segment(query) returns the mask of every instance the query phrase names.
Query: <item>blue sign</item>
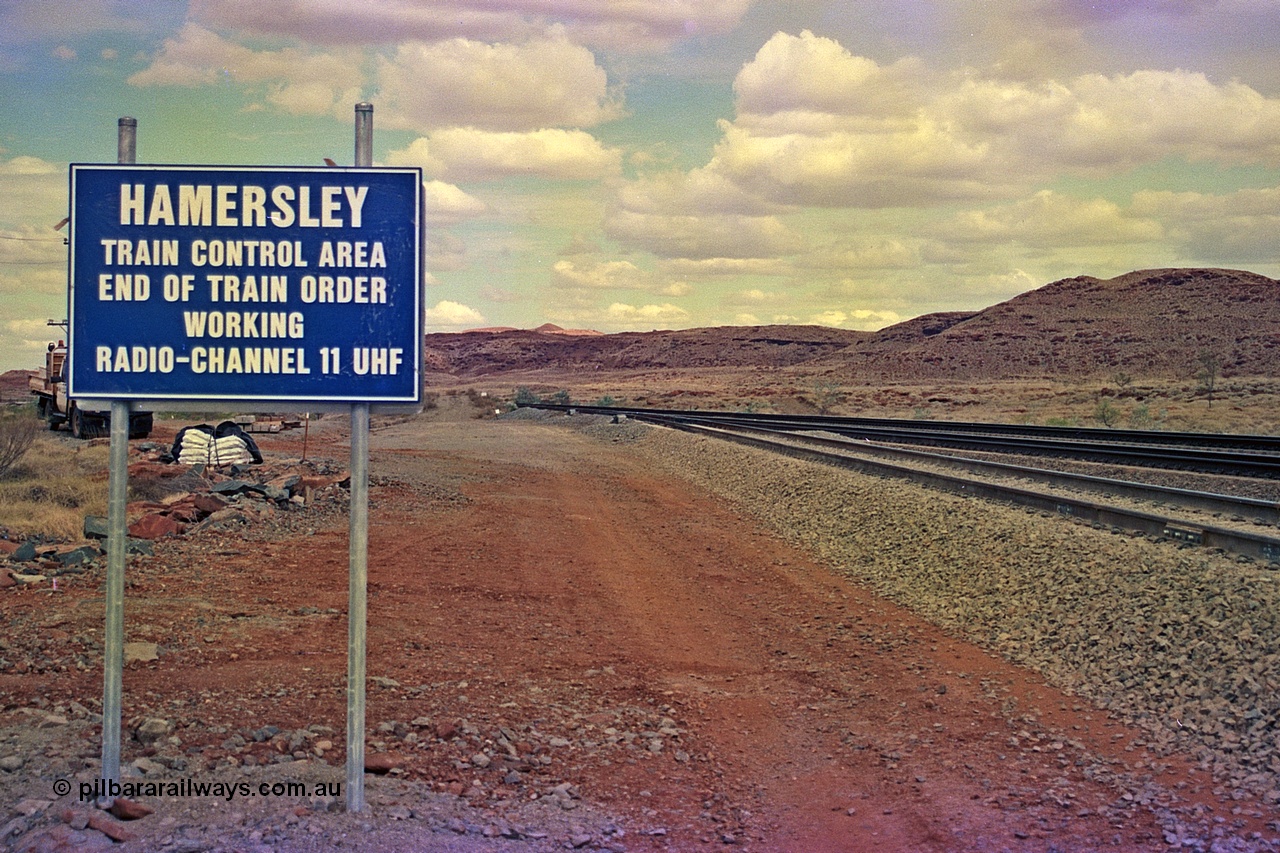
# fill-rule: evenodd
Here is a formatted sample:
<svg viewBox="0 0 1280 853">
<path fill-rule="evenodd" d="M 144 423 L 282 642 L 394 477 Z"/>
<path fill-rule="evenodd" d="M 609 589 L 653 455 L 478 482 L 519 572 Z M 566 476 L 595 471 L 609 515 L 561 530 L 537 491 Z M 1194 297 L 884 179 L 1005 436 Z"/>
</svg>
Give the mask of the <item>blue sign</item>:
<svg viewBox="0 0 1280 853">
<path fill-rule="evenodd" d="M 339 169 L 71 165 L 71 201 L 68 333 L 68 393 L 74 397 L 132 400 L 205 400 L 283 403 L 421 403 L 423 327 L 421 244 L 421 171 L 416 168 Z"/>
</svg>

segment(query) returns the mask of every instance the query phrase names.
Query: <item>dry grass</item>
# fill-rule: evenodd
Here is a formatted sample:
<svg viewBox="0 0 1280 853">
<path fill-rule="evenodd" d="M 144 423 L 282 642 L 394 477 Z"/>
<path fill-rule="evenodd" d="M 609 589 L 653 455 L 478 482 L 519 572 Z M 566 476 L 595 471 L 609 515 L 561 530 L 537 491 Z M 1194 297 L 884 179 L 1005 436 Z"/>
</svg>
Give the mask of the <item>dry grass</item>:
<svg viewBox="0 0 1280 853">
<path fill-rule="evenodd" d="M 0 480 L 17 464 L 28 451 L 36 436 L 39 423 L 25 412 L 6 413 L 0 414 Z"/>
<path fill-rule="evenodd" d="M 43 434 L 37 437 L 23 457 L 0 480 L 0 528 L 13 536 L 24 537 L 37 535 L 60 540 L 77 540 L 83 536 L 83 520 L 86 515 L 106 515 L 108 489 L 107 474 L 109 450 L 105 443 L 94 444 Z"/>
</svg>

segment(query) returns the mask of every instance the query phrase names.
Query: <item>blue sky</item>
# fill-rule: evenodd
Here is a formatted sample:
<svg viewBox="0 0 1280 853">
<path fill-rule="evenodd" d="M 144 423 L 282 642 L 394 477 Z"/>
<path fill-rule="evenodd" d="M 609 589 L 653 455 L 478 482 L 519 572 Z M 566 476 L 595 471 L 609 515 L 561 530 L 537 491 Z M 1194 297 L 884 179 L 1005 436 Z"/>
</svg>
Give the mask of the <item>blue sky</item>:
<svg viewBox="0 0 1280 853">
<path fill-rule="evenodd" d="M 1172 266 L 1218 266 L 1280 276 L 1280 5 L 1271 0 L 788 0 L 360 0 L 137 0 L 0 0 L 0 370 L 35 366 L 50 336 L 44 320 L 65 315 L 66 250 L 52 226 L 66 215 L 69 162 L 114 162 L 117 117 L 138 118 L 138 162 L 309 166 L 351 161 L 353 104 L 374 103 L 374 164 L 423 166 L 428 203 L 428 329 L 554 324 L 611 331 L 802 322 L 870 330 L 928 312 L 979 309 L 1060 278 Z"/>
</svg>

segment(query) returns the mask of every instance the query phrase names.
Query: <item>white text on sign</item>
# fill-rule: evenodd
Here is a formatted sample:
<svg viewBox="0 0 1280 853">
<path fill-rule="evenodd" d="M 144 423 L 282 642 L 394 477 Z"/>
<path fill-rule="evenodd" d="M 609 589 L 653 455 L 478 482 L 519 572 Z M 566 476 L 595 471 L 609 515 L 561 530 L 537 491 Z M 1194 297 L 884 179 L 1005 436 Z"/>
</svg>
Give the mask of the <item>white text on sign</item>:
<svg viewBox="0 0 1280 853">
<path fill-rule="evenodd" d="M 264 227 L 269 224 L 281 228 L 297 227 L 308 228 L 360 228 L 363 224 L 363 208 L 369 189 L 365 186 L 320 186 L 317 198 L 313 198 L 311 186 L 278 185 L 270 188 L 252 185 L 179 184 L 174 192 L 168 184 L 147 185 L 122 183 L 120 187 L 119 224 L 145 226 Z"/>
</svg>

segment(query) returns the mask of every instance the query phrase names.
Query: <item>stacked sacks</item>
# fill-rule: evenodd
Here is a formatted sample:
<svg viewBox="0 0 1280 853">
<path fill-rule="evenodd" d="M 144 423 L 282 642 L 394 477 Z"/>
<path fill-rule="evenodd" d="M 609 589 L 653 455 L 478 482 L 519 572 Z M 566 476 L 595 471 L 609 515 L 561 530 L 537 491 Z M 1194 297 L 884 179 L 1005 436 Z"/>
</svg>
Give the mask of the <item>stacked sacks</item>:
<svg viewBox="0 0 1280 853">
<path fill-rule="evenodd" d="M 171 455 L 181 464 L 190 465 L 204 464 L 217 467 L 238 464 L 262 463 L 262 456 L 253 439 L 238 425 L 230 421 L 224 421 L 215 428 L 207 424 L 186 427 L 177 434 Z"/>
</svg>

